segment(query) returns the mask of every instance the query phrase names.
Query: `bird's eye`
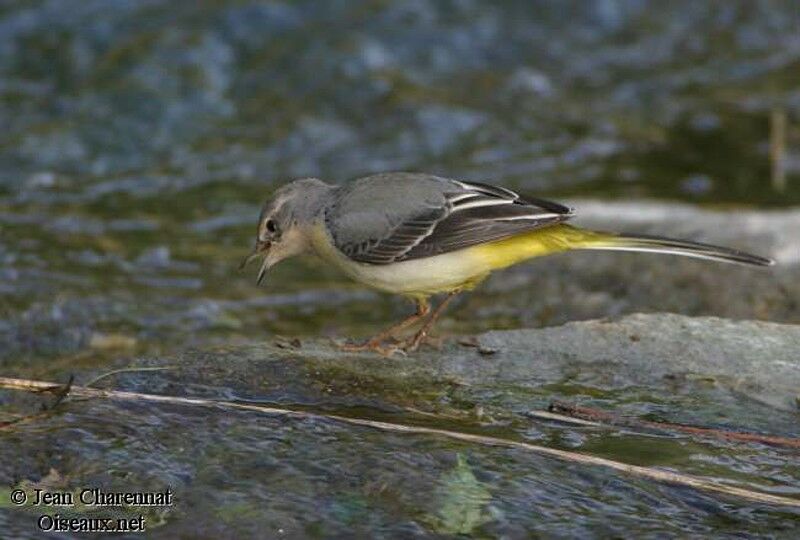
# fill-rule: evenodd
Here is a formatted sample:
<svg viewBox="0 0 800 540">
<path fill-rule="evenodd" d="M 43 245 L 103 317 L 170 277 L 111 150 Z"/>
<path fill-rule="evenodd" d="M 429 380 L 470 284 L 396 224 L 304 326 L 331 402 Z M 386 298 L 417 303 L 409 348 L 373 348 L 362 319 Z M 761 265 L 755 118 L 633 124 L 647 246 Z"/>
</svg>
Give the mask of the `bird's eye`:
<svg viewBox="0 0 800 540">
<path fill-rule="evenodd" d="M 274 233 L 277 231 L 277 227 L 274 221 L 270 219 L 271 220 L 267 220 L 266 225 L 267 232 Z"/>
</svg>

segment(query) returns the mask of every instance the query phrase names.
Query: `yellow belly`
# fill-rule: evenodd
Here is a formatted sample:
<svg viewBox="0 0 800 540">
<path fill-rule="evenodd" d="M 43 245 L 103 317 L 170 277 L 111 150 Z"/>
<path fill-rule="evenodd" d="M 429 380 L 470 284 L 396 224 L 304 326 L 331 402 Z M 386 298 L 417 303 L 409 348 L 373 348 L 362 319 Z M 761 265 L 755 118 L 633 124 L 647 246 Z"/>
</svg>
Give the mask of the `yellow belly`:
<svg viewBox="0 0 800 540">
<path fill-rule="evenodd" d="M 355 280 L 377 289 L 392 293 L 416 297 L 425 297 L 433 294 L 473 288 L 495 270 L 507 267 L 530 258 L 546 255 L 577 247 L 596 234 L 564 225 L 556 225 L 510 237 L 506 239 L 429 257 L 404 261 L 385 265 L 371 265 L 350 260 L 332 245 L 327 234 L 322 227 L 316 227 L 312 235 L 312 244 L 317 254 Z"/>
</svg>

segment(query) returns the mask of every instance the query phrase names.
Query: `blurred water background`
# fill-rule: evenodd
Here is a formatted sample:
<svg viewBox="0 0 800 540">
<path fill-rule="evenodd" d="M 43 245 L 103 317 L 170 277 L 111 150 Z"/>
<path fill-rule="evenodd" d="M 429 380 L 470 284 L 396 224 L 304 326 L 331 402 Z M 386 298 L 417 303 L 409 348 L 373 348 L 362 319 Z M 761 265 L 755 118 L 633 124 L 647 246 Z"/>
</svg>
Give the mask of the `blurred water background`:
<svg viewBox="0 0 800 540">
<path fill-rule="evenodd" d="M 313 175 L 333 182 L 383 170 L 416 170 L 505 184 L 541 195 L 565 197 L 662 198 L 725 208 L 789 206 L 800 202 L 800 8 L 795 1 L 719 2 L 621 0 L 480 2 L 461 0 L 287 2 L 124 0 L 5 0 L 0 3 L 0 365 L 14 373 L 59 374 L 79 366 L 100 366 L 111 358 L 205 343 L 275 335 L 360 335 L 408 309 L 405 304 L 363 290 L 310 260 L 286 263 L 260 289 L 235 267 L 250 247 L 260 204 L 275 186 L 293 177 Z M 480 312 L 480 293 L 470 309 L 453 312 L 452 330 L 544 324 L 559 320 L 525 318 L 518 308 Z M 775 189 L 770 179 L 770 134 L 776 115 L 785 121 L 785 189 Z"/>
<path fill-rule="evenodd" d="M 670 436 L 533 424 L 524 414 L 556 397 L 651 418 L 797 436 L 797 412 L 765 405 L 750 394 L 775 396 L 771 386 L 748 388 L 682 372 L 669 379 L 629 366 L 618 355 L 638 343 L 686 353 L 690 361 L 710 340 L 747 350 L 762 346 L 791 357 L 790 327 L 729 326 L 676 318 L 656 333 L 643 322 L 596 326 L 598 355 L 523 357 L 530 345 L 491 357 L 457 346 L 396 362 L 334 357 L 319 341 L 299 351 L 277 337 L 365 335 L 409 310 L 405 302 L 365 290 L 310 259 L 281 264 L 261 288 L 235 267 L 251 247 L 260 204 L 276 186 L 294 177 L 313 175 L 335 182 L 381 170 L 413 170 L 502 184 L 542 196 L 582 200 L 582 208 L 604 208 L 589 200 L 680 202 L 726 212 L 718 215 L 652 205 L 639 212 L 608 210 L 604 226 L 644 226 L 657 215 L 671 218 L 670 234 L 713 239 L 758 251 L 770 249 L 770 227 L 798 222 L 791 212 L 766 218 L 800 204 L 800 6 L 796 1 L 521 0 L 500 2 L 411 0 L 254 1 L 238 0 L 0 0 L 0 375 L 64 381 L 71 372 L 81 381 L 129 363 L 179 366 L 179 371 L 122 375 L 105 382 L 122 389 L 261 402 L 493 434 L 716 478 L 796 498 L 800 490 L 795 455 L 778 449 Z M 20 512 L 6 496 L 13 486 L 175 489 L 177 507 L 147 510 L 149 528 L 165 538 L 251 536 L 320 537 L 362 535 L 524 537 L 533 532 L 564 537 L 731 534 L 796 536 L 797 512 L 753 505 L 497 448 L 252 414 L 93 400 L 70 400 L 52 413 L 2 432 L 0 470 L 0 526 L 13 537 L 35 537 L 33 508 Z M 800 323 L 798 265 L 785 265 L 766 272 L 648 256 L 569 254 L 505 271 L 456 304 L 440 325 L 445 334 L 554 325 L 567 321 L 649 310 Z M 4 392 L 0 402 L 8 416 L 40 409 L 19 393 Z M 782 256 L 798 261 L 794 239 Z"/>
</svg>

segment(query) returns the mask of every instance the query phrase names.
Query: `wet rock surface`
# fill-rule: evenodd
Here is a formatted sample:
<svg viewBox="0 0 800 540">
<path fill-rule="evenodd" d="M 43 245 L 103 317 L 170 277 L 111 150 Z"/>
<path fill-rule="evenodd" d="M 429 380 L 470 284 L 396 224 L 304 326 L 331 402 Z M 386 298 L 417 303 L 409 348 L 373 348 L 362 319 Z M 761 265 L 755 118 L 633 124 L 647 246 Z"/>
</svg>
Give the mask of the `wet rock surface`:
<svg viewBox="0 0 800 540">
<path fill-rule="evenodd" d="M 800 528 L 800 517 L 793 511 L 632 478 L 599 468 L 569 464 L 517 450 L 468 444 L 432 436 L 385 432 L 319 418 L 293 419 L 260 413 L 170 404 L 72 399 L 40 418 L 14 426 L 0 437 L 0 452 L 18 457 L 0 464 L 0 482 L 10 486 L 60 482 L 66 490 L 89 486 L 174 490 L 175 507 L 144 511 L 154 537 L 266 534 L 326 537 L 354 532 L 423 537 L 460 534 L 499 536 L 536 532 L 549 535 L 648 534 L 752 534 L 780 530 L 792 535 Z M 536 330 L 497 331 L 479 335 L 469 347 L 451 339 L 441 351 L 429 350 L 391 360 L 368 354 L 343 354 L 325 340 L 264 342 L 186 351 L 176 356 L 134 362 L 143 367 L 171 366 L 169 370 L 116 374 L 100 386 L 151 393 L 253 403 L 504 437 L 709 477 L 787 496 L 800 497 L 795 451 L 774 447 L 628 429 L 596 429 L 536 421 L 525 414 L 558 399 L 632 416 L 712 427 L 799 437 L 796 399 L 800 390 L 800 328 L 790 325 L 668 315 L 637 315 L 616 320 L 589 321 Z M 31 537 L 37 509 L 15 510 L 0 496 L 0 524 L 18 538 Z M 0 401 L 21 413 L 34 397 L 3 391 Z M 77 373 L 80 382 L 95 373 Z"/>
</svg>

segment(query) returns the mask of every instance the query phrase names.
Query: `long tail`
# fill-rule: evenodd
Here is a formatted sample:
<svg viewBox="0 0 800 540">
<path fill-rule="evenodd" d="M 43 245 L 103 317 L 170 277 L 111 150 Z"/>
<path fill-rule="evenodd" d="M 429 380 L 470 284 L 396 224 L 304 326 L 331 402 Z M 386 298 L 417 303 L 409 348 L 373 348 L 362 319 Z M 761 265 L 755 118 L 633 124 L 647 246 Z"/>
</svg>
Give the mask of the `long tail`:
<svg viewBox="0 0 800 540">
<path fill-rule="evenodd" d="M 670 254 L 723 262 L 754 266 L 770 266 L 774 264 L 774 260 L 734 249 L 701 243 L 655 236 L 637 235 L 616 235 L 612 233 L 605 233 L 584 231 L 588 233 L 583 241 L 578 242 L 572 249 L 610 250 L 619 251 L 646 252 Z"/>
</svg>

